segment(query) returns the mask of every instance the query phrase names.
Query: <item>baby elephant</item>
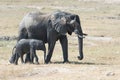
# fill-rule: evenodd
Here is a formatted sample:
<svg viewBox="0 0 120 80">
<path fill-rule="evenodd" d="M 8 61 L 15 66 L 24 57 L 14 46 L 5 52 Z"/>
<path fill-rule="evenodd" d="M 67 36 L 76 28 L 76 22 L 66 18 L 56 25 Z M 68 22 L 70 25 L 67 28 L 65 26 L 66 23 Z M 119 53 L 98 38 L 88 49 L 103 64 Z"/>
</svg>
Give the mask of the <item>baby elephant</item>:
<svg viewBox="0 0 120 80">
<path fill-rule="evenodd" d="M 14 59 L 11 59 L 14 57 L 11 57 L 10 62 L 11 63 L 13 63 L 17 65 L 18 64 L 18 60 L 20 56 L 21 58 L 21 62 L 24 63 L 23 56 L 25 53 L 30 54 L 30 59 L 32 64 L 35 56 L 35 59 L 37 60 L 35 60 L 37 64 L 39 64 L 37 55 L 36 54 L 36 50 L 43 50 L 44 52 L 44 60 L 45 62 L 46 52 L 45 43 L 44 45 L 43 41 L 34 39 L 21 39 L 15 46 L 13 49 L 13 51 L 15 47 L 16 48 L 13 54 L 14 55 L 15 55 Z"/>
</svg>

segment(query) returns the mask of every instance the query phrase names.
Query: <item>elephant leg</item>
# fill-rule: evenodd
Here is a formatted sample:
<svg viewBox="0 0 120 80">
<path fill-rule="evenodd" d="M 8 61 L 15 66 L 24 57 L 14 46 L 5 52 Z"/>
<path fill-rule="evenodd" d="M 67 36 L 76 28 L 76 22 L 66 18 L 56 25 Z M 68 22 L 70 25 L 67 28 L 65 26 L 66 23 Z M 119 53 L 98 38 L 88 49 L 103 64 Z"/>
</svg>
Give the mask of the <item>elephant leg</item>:
<svg viewBox="0 0 120 80">
<path fill-rule="evenodd" d="M 18 53 L 16 53 L 16 58 L 14 64 L 17 65 L 18 64 L 18 60 L 20 56 L 19 57 Z"/>
<path fill-rule="evenodd" d="M 37 64 L 39 64 L 37 54 L 36 56 L 36 52 L 34 55 L 36 63 Z"/>
<path fill-rule="evenodd" d="M 21 56 L 21 63 L 24 63 L 23 56 L 23 54 L 21 54 L 20 58 Z"/>
<path fill-rule="evenodd" d="M 49 63 L 51 59 L 54 48 L 55 44 L 54 40 L 53 43 L 49 43 L 48 46 L 48 53 L 46 58 L 45 63 Z"/>
<path fill-rule="evenodd" d="M 31 47 L 30 50 L 30 55 L 31 63 L 34 63 L 34 58 L 35 56 L 35 60 L 36 64 L 39 64 L 37 55 L 36 54 L 35 48 L 33 47 Z"/>
<path fill-rule="evenodd" d="M 45 64 L 46 54 L 46 49 L 44 52 L 44 62 Z"/>
<path fill-rule="evenodd" d="M 63 53 L 63 59 L 64 59 L 63 63 L 68 62 L 69 62 L 68 57 L 68 41 L 66 36 L 65 35 L 60 37 L 60 41 Z"/>
<path fill-rule="evenodd" d="M 31 61 L 29 62 L 33 64 L 34 63 L 34 59 L 35 55 L 33 54 L 31 56 L 30 54 L 30 59 Z"/>
<path fill-rule="evenodd" d="M 26 55 L 25 59 L 25 63 L 27 63 L 31 62 L 30 58 L 30 54 L 29 51 Z"/>
<path fill-rule="evenodd" d="M 31 47 L 30 50 L 30 63 L 33 63 L 34 59 L 34 57 L 35 51 L 33 47 Z"/>
</svg>

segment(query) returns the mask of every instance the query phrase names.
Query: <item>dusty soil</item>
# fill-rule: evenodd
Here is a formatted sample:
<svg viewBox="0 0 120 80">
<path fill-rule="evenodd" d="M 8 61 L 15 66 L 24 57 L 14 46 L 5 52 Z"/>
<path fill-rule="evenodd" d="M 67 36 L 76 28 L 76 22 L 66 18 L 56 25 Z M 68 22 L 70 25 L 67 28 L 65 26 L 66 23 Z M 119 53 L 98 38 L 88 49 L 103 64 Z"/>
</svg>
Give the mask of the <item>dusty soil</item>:
<svg viewBox="0 0 120 80">
<path fill-rule="evenodd" d="M 46 64 L 43 63 L 43 56 L 42 51 L 37 51 L 37 55 L 39 56 L 39 60 L 40 64 L 39 65 L 31 64 L 21 64 L 20 61 L 18 65 L 16 65 L 10 64 L 9 61 L 11 54 L 12 49 L 16 42 L 17 41 L 0 41 L 0 80 L 34 80 L 32 79 L 39 80 L 120 80 L 120 22 L 120 11 L 119 13 L 120 8 L 119 4 L 120 0 L 70 0 L 67 2 L 64 1 L 66 0 L 13 0 L 15 1 L 10 0 L 0 0 L 0 36 L 17 36 L 18 30 L 18 26 L 24 15 L 29 12 L 32 11 L 38 10 L 42 12 L 49 12 L 57 10 L 62 10 L 70 12 L 72 12 L 79 15 L 81 19 L 81 23 L 83 31 L 89 35 L 84 39 L 84 59 L 80 61 L 77 59 L 78 53 L 78 43 L 76 35 L 74 34 L 71 36 L 67 35 L 68 37 L 68 41 L 69 47 L 68 45 L 69 53 L 69 61 L 71 62 L 63 64 L 62 62 L 63 60 L 61 47 L 59 42 L 57 42 L 54 51 L 51 61 L 52 61 L 52 63 Z"/>
<path fill-rule="evenodd" d="M 120 71 L 119 67 L 120 67 L 119 65 L 99 65 L 89 64 L 91 65 L 87 64 L 73 64 L 75 63 L 68 64 L 64 64 L 60 63 L 62 64 L 50 64 L 44 65 L 46 64 L 36 65 L 32 65 L 28 64 L 15 66 L 16 65 L 2 65 L 0 68 L 1 73 L 0 71 L 0 73 L 1 77 L 0 75 L 0 80 L 31 80 L 35 79 L 40 80 L 48 80 L 48 79 L 54 80 L 58 79 L 56 80 L 74 80 L 72 79 L 77 80 L 90 80 L 88 79 L 93 80 L 119 80 L 120 76 L 118 75 L 120 75 Z M 6 67 L 8 68 L 3 68 Z"/>
</svg>

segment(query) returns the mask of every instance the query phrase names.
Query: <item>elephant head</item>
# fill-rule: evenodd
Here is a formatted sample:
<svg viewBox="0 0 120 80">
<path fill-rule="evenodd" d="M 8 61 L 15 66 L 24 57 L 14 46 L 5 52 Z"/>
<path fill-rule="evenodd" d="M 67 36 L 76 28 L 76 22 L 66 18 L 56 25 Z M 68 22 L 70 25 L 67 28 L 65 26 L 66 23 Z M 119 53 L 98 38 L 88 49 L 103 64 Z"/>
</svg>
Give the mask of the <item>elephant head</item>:
<svg viewBox="0 0 120 80">
<path fill-rule="evenodd" d="M 72 32 L 76 32 L 74 33 L 77 34 L 78 38 L 79 48 L 79 52 L 80 56 L 79 54 L 78 59 L 81 60 L 83 59 L 83 34 L 80 22 L 79 17 L 78 15 L 74 15 L 69 13 L 61 12 L 57 12 L 52 15 L 51 16 L 51 21 L 50 19 L 51 25 L 58 33 L 62 35 L 66 35 L 67 32 L 70 36 L 72 33 Z"/>
<path fill-rule="evenodd" d="M 68 24 L 69 24 L 68 31 L 68 32 L 71 36 L 73 30 L 74 32 L 78 37 L 79 50 L 79 54 L 78 59 L 81 60 L 83 59 L 83 37 L 84 39 L 83 35 L 84 35 L 81 27 L 80 20 L 78 15 L 72 15 L 70 16 L 71 20 Z"/>
</svg>

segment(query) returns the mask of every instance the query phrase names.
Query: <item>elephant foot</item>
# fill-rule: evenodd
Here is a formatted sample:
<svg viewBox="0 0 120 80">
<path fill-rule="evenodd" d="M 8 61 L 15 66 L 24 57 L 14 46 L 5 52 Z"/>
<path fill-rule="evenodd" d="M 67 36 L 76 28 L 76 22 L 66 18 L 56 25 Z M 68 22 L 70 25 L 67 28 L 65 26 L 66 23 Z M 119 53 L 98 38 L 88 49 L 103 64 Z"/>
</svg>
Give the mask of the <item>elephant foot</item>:
<svg viewBox="0 0 120 80">
<path fill-rule="evenodd" d="M 11 60 L 8 61 L 12 64 L 15 63 Z"/>
<path fill-rule="evenodd" d="M 18 63 L 13 63 L 16 65 L 18 65 Z"/>
<path fill-rule="evenodd" d="M 22 62 L 22 64 L 25 64 L 25 62 Z"/>
<path fill-rule="evenodd" d="M 40 62 L 35 62 L 36 65 L 40 64 L 38 63 Z"/>
<path fill-rule="evenodd" d="M 65 60 L 65 61 L 62 62 L 64 63 L 69 63 L 69 60 Z"/>
<path fill-rule="evenodd" d="M 12 65 L 15 61 L 15 57 L 11 57 L 11 59 L 9 61 Z"/>
<path fill-rule="evenodd" d="M 48 64 L 49 62 L 50 61 L 46 61 L 45 59 L 45 64 Z"/>
<path fill-rule="evenodd" d="M 31 55 L 27 54 L 25 59 L 25 63 L 31 63 L 32 62 L 30 58 L 30 56 Z"/>
<path fill-rule="evenodd" d="M 46 64 L 53 63 L 51 61 L 47 61 L 43 62 Z"/>
<path fill-rule="evenodd" d="M 27 59 L 26 58 L 25 63 L 31 63 L 31 60 Z"/>
<path fill-rule="evenodd" d="M 51 61 L 45 60 L 45 64 L 52 63 Z"/>
</svg>

